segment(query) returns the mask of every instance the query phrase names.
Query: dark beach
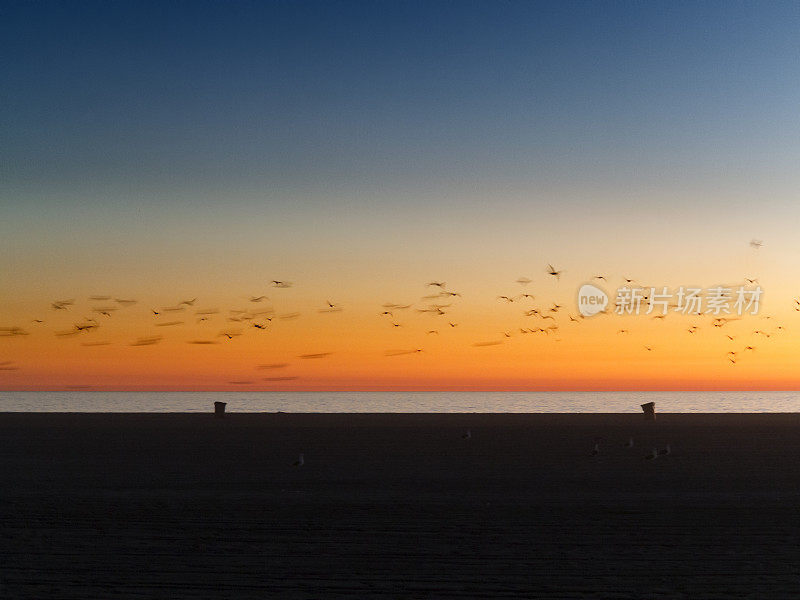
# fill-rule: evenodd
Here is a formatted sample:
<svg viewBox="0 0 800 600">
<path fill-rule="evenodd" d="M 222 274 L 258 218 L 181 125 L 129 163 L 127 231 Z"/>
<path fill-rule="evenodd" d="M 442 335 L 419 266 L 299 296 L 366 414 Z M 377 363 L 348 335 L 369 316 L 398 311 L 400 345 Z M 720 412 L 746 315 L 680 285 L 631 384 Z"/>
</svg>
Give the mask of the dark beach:
<svg viewBox="0 0 800 600">
<path fill-rule="evenodd" d="M 654 423 L 638 414 L 228 414 L 224 420 L 201 414 L 52 414 L 4 413 L 0 415 L 0 488 L 2 495 L 0 598 L 245 598 L 400 597 L 423 598 L 735 598 L 796 597 L 800 515 L 800 414 L 660 414 Z M 644 456 L 669 444 L 672 453 L 651 461 Z M 597 436 L 602 437 L 599 456 L 589 456 Z M 292 467 L 302 451 L 304 466 Z M 623 447 L 632 435 L 634 448 Z"/>
</svg>

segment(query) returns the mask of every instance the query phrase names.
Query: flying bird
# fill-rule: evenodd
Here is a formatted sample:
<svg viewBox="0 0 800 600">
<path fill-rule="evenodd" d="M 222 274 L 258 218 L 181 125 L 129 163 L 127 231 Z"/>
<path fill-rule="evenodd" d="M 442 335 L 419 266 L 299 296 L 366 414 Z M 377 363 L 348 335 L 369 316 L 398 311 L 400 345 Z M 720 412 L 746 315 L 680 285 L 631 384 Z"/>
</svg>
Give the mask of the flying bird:
<svg viewBox="0 0 800 600">
<path fill-rule="evenodd" d="M 563 270 L 557 270 L 552 264 L 548 264 L 547 273 L 552 276 L 553 276 L 558 280 L 560 280 L 560 276 L 563 272 Z"/>
<path fill-rule="evenodd" d="M 132 299 L 125 299 L 115 298 L 115 302 L 122 305 L 126 306 L 136 304 L 138 300 Z"/>
</svg>

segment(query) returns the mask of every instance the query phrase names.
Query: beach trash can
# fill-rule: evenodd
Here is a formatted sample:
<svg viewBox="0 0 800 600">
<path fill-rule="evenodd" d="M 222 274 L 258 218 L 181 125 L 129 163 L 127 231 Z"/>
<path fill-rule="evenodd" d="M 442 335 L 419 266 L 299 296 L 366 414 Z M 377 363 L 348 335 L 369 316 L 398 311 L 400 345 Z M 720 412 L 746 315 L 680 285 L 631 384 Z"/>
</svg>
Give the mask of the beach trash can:
<svg viewBox="0 0 800 600">
<path fill-rule="evenodd" d="M 224 418 L 226 404 L 225 402 L 215 401 L 214 404 L 214 412 L 216 418 Z"/>
<path fill-rule="evenodd" d="M 641 407 L 644 413 L 645 420 L 655 420 L 655 402 L 647 402 L 649 403 L 642 404 Z"/>
</svg>

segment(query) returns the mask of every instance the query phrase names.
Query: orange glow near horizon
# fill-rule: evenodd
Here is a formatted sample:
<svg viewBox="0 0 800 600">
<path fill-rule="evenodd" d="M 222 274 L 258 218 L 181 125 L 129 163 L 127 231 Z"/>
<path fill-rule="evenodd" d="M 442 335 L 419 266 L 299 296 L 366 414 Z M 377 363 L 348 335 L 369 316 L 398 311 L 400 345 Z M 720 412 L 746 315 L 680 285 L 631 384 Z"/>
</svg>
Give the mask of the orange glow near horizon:
<svg viewBox="0 0 800 600">
<path fill-rule="evenodd" d="M 376 297 L 373 303 L 354 298 L 331 311 L 324 294 L 311 294 L 299 287 L 268 290 L 269 300 L 254 302 L 242 294 L 210 304 L 169 304 L 145 298 L 131 304 L 77 298 L 63 309 L 44 307 L 36 314 L 17 308 L 11 323 L 23 329 L 27 335 L 4 335 L 0 340 L 4 369 L 0 374 L 0 390 L 89 389 L 93 390 L 364 391 L 506 390 L 510 391 L 627 390 L 797 390 L 800 379 L 795 364 L 792 310 L 746 315 L 714 328 L 712 315 L 693 316 L 670 314 L 662 321 L 643 314 L 636 316 L 602 315 L 578 320 L 572 282 L 549 281 L 546 276 L 526 287 L 513 281 L 503 291 L 534 294 L 535 299 L 518 298 L 512 304 L 493 296 L 457 290 L 462 296 L 435 299 L 436 288 L 419 284 L 416 297 L 406 293 L 400 300 L 406 308 L 389 308 Z M 444 305 L 442 315 L 424 311 L 433 304 Z M 83 332 L 75 326 L 91 322 L 100 326 Z M 524 314 L 533 307 L 553 319 Z M 550 314 L 554 301 L 564 306 Z"/>
</svg>

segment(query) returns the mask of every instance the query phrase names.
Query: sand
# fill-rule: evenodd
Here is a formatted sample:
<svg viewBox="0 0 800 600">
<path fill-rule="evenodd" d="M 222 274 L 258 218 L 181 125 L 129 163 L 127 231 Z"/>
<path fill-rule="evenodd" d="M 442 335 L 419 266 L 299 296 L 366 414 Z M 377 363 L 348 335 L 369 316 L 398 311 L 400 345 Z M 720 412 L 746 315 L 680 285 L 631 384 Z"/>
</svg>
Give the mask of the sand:
<svg viewBox="0 0 800 600">
<path fill-rule="evenodd" d="M 0 598 L 449 598 L 797 598 L 800 593 L 797 556 L 800 545 L 800 415 L 661 415 L 651 424 L 639 415 L 364 415 L 232 414 L 221 420 L 206 414 L 24 414 L 0 413 Z M 644 459 L 654 445 L 662 449 L 668 442 L 673 452 L 652 462 Z M 600 456 L 590 457 L 594 436 L 602 436 Z M 303 468 L 291 466 L 301 451 L 306 456 Z M 633 435 L 634 449 L 622 446 Z M 470 428 L 473 439 L 460 438 Z"/>
</svg>

